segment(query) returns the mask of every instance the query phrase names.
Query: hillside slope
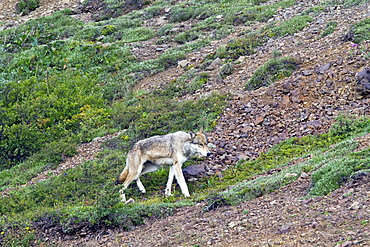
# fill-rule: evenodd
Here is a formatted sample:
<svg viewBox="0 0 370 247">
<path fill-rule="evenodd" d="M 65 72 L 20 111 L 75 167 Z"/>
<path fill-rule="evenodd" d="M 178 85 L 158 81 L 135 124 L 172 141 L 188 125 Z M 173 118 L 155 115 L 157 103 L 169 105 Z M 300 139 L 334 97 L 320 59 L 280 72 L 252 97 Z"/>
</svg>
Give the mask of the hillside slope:
<svg viewBox="0 0 370 247">
<path fill-rule="evenodd" d="M 220 66 L 208 68 L 209 80 L 196 92 L 182 98 L 199 98 L 212 92 L 229 92 L 231 96 L 228 107 L 219 118 L 213 131 L 208 133 L 209 141 L 217 145 L 212 158 L 202 162 L 208 175 L 221 175 L 228 168 L 233 167 L 238 160 L 254 159 L 278 143 L 292 137 L 298 137 L 326 132 L 340 113 L 344 112 L 361 115 L 370 115 L 370 100 L 367 94 L 362 95 L 355 78 L 356 73 L 369 66 L 369 58 L 370 42 L 354 43 L 350 36 L 351 27 L 360 21 L 369 17 L 369 3 L 346 6 L 337 3 L 329 6 L 324 11 L 312 16 L 314 20 L 301 31 L 278 38 L 271 38 L 253 54 L 241 57 L 235 65 L 232 73 L 222 78 L 220 76 Z M 226 206 L 210 212 L 203 212 L 207 202 L 201 202 L 193 206 L 178 209 L 175 214 L 164 219 L 149 218 L 143 226 L 137 226 L 132 231 L 124 232 L 113 229 L 103 229 L 100 233 L 84 232 L 71 236 L 43 236 L 49 239 L 46 243 L 61 246 L 247 246 L 370 246 L 370 234 L 368 230 L 370 207 L 370 176 L 365 173 L 353 179 L 327 196 L 304 199 L 311 184 L 309 174 L 302 175 L 294 182 L 274 192 L 235 206 Z M 157 74 L 145 76 L 135 88 L 149 91 L 163 86 L 185 73 L 189 65 L 199 68 L 208 55 L 214 54 L 218 48 L 226 45 L 232 40 L 251 30 L 255 30 L 271 22 L 289 19 L 322 3 L 314 0 L 299 2 L 289 8 L 282 9 L 267 22 L 257 22 L 247 26 L 239 25 L 234 32 L 187 56 L 184 60 L 188 65 L 184 67 L 170 68 Z M 290 76 L 264 87 L 251 91 L 244 90 L 245 85 L 259 67 L 267 62 L 277 52 L 296 59 L 300 66 Z M 41 1 L 41 8 L 29 16 L 13 18 L 11 11 L 0 21 L 15 25 L 19 24 L 24 19 L 33 18 L 45 13 L 45 9 L 78 8 L 78 2 L 69 1 L 66 5 L 61 5 L 60 1 Z M 153 40 L 139 42 L 133 49 L 134 54 L 148 58 L 156 58 L 158 51 L 165 45 L 160 45 Z M 160 16 L 145 23 L 147 27 L 157 30 L 163 25 Z M 326 36 L 321 36 L 330 21 L 335 21 L 337 25 L 332 33 Z M 369 135 L 359 137 L 360 149 L 367 149 L 370 140 Z M 75 15 L 80 19 L 92 17 L 86 12 Z M 190 21 L 183 24 L 185 28 L 192 25 Z M 279 1 L 268 1 L 269 5 Z M 0 4 L 10 3 L 3 0 Z"/>
</svg>

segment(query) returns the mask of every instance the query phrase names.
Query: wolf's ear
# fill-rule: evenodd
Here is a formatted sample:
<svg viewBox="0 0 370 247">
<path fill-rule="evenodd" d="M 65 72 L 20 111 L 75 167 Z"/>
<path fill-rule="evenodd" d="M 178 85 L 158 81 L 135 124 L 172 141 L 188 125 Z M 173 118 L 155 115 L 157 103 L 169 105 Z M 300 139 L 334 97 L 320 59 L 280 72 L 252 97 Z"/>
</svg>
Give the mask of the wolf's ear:
<svg viewBox="0 0 370 247">
<path fill-rule="evenodd" d="M 204 129 L 202 126 L 198 133 L 201 134 L 203 133 Z"/>
<path fill-rule="evenodd" d="M 189 131 L 189 133 L 192 141 L 194 139 L 196 135 L 193 131 Z"/>
</svg>

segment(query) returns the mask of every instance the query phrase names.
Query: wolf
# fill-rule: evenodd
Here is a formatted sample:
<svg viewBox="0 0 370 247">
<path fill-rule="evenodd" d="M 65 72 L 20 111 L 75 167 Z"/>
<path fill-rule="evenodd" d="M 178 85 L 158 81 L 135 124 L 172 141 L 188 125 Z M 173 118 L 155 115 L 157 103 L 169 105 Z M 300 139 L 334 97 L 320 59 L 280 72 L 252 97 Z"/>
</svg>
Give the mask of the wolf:
<svg viewBox="0 0 370 247">
<path fill-rule="evenodd" d="M 123 184 L 123 189 L 119 192 L 121 192 L 122 201 L 126 201 L 125 195 L 123 191 L 128 188 L 131 182 L 135 180 L 139 189 L 142 193 L 146 192 L 145 188 L 140 180 L 141 175 L 158 170 L 163 165 L 170 165 L 169 175 L 165 191 L 165 196 L 171 196 L 171 187 L 175 176 L 183 194 L 186 198 L 190 196 L 182 171 L 182 164 L 188 159 L 198 154 L 205 157 L 211 154 L 208 146 L 208 142 L 202 127 L 196 134 L 192 130 L 188 133 L 181 131 L 160 136 L 154 136 L 137 142 L 127 154 L 126 165 L 122 172 L 117 179 L 116 184 Z"/>
</svg>

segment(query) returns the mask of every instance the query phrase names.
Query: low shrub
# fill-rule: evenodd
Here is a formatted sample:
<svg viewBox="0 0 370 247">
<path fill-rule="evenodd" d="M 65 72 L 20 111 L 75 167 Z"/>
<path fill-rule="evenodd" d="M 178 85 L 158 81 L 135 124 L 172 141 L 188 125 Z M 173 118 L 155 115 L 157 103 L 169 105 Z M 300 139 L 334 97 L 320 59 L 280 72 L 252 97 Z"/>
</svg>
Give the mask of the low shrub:
<svg viewBox="0 0 370 247">
<path fill-rule="evenodd" d="M 305 15 L 300 15 L 287 20 L 287 21 L 280 23 L 275 23 L 270 26 L 267 26 L 265 29 L 266 34 L 270 37 L 281 37 L 299 32 L 300 31 L 309 25 L 309 23 L 313 21 L 313 17 Z"/>
<path fill-rule="evenodd" d="M 20 0 L 15 6 L 16 11 L 19 13 L 27 14 L 32 11 L 39 7 L 40 3 L 40 0 Z"/>
<path fill-rule="evenodd" d="M 370 28 L 370 18 L 369 18 L 361 21 L 354 25 L 351 29 L 354 33 L 353 42 L 358 43 L 356 44 L 363 42 L 361 41 L 369 40 L 370 38 L 369 30 Z"/>
<path fill-rule="evenodd" d="M 175 6 L 171 8 L 169 15 L 169 21 L 172 23 L 177 22 L 181 22 L 186 21 L 195 16 L 196 14 L 196 7 L 194 6 Z"/>
<path fill-rule="evenodd" d="M 225 79 L 228 75 L 231 75 L 234 70 L 234 65 L 231 63 L 227 63 L 221 67 L 220 70 L 219 74 L 221 78 Z"/>
<path fill-rule="evenodd" d="M 297 69 L 298 65 L 298 61 L 292 58 L 288 57 L 284 57 L 280 58 L 273 58 L 260 67 L 255 71 L 253 75 L 248 81 L 245 86 L 245 90 L 254 90 L 264 86 L 267 86 L 272 83 L 283 78 L 291 75 L 293 71 Z"/>
</svg>

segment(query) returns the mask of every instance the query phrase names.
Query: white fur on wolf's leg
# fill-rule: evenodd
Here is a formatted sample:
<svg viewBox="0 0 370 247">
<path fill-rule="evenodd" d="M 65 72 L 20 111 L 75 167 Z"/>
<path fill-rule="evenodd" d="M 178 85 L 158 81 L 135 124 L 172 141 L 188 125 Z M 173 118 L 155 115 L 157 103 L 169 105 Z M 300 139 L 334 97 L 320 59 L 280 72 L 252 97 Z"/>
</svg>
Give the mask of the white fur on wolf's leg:
<svg viewBox="0 0 370 247">
<path fill-rule="evenodd" d="M 131 198 L 125 202 L 125 205 L 130 204 L 135 202 L 134 199 Z"/>
<path fill-rule="evenodd" d="M 122 202 L 126 204 L 130 204 L 135 202 L 134 199 L 130 198 L 129 200 L 126 200 L 126 197 L 124 193 L 123 194 L 124 189 L 123 188 L 119 190 L 121 199 Z"/>
<path fill-rule="evenodd" d="M 139 189 L 142 193 L 146 193 L 145 187 L 143 185 L 140 179 L 138 178 L 136 181 L 137 185 Z"/>
<path fill-rule="evenodd" d="M 126 202 L 126 197 L 124 193 L 122 193 L 120 194 L 121 200 L 122 202 Z"/>
<path fill-rule="evenodd" d="M 165 191 L 165 195 L 166 197 L 173 196 L 173 193 L 172 195 L 171 190 L 168 190 L 166 187 Z"/>
<path fill-rule="evenodd" d="M 172 166 L 176 179 L 179 185 L 183 195 L 186 197 L 190 197 L 190 196 L 186 182 L 181 169 L 181 166 L 177 164 L 176 164 Z"/>
<path fill-rule="evenodd" d="M 174 171 L 172 166 L 171 165 L 170 169 L 167 183 L 165 191 L 165 195 L 166 197 L 171 196 L 173 196 L 172 192 L 171 194 L 171 189 L 174 177 Z"/>
</svg>

